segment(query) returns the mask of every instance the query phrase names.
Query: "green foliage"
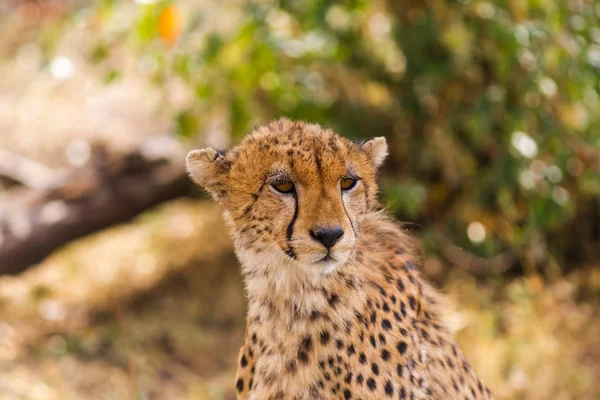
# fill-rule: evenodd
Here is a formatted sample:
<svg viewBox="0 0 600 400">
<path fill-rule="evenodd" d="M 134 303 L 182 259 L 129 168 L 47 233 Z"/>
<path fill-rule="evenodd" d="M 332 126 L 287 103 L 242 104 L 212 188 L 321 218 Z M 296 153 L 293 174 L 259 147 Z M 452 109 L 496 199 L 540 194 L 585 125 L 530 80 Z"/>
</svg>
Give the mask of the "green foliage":
<svg viewBox="0 0 600 400">
<path fill-rule="evenodd" d="M 384 175 L 384 200 L 400 218 L 414 220 L 424 225 L 423 237 L 448 237 L 463 248 L 485 257 L 511 253 L 523 267 L 568 265 L 570 254 L 579 253 L 577 261 L 598 257 L 598 244 L 600 181 L 600 7 L 592 2 L 518 2 L 469 0 L 416 2 L 412 1 L 285 1 L 248 2 L 229 30 L 208 30 L 200 41 L 196 33 L 211 25 L 205 15 L 193 8 L 185 9 L 187 25 L 174 48 L 161 42 L 156 23 L 165 2 L 140 7 L 126 32 L 142 56 L 157 60 L 156 82 L 168 89 L 169 78 L 182 82 L 195 97 L 194 103 L 173 113 L 179 133 L 186 136 L 198 134 L 217 112 L 227 117 L 232 137 L 239 139 L 259 123 L 283 115 L 330 125 L 346 136 L 363 138 L 381 134 L 389 138 L 392 154 Z M 106 55 L 105 42 L 100 42 L 91 57 L 101 61 Z M 115 6 L 115 2 L 105 1 L 100 10 Z M 444 251 L 434 239 L 432 250 Z"/>
</svg>

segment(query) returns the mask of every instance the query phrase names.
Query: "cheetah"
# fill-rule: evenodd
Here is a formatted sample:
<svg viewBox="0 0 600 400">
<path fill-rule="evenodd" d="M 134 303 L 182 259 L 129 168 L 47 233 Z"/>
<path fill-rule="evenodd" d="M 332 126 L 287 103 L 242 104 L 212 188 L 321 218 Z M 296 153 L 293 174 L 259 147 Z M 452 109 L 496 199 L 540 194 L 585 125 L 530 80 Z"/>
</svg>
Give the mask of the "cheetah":
<svg viewBox="0 0 600 400">
<path fill-rule="evenodd" d="M 379 137 L 358 144 L 318 125 L 279 119 L 256 129 L 238 145 L 223 153 L 210 148 L 191 151 L 185 160 L 191 178 L 207 190 L 222 207 L 225 220 L 231 233 L 244 280 L 248 302 L 246 334 L 239 354 L 235 384 L 238 399 L 264 400 L 385 399 L 489 399 L 494 397 L 478 376 L 442 323 L 439 296 L 418 272 L 420 256 L 415 243 L 398 224 L 378 208 L 376 172 L 389 152 L 385 138 Z"/>
</svg>

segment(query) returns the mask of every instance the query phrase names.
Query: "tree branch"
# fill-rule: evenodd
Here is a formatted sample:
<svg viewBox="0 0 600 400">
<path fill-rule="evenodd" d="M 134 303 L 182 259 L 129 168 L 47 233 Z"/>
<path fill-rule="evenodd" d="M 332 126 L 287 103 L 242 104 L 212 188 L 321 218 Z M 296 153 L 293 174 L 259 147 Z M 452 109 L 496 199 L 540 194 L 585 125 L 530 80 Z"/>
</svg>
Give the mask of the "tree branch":
<svg viewBox="0 0 600 400">
<path fill-rule="evenodd" d="M 144 147 L 123 155 L 109 154 L 104 147 L 93 147 L 91 161 L 84 167 L 71 172 L 56 187 L 37 189 L 19 187 L 9 190 L 0 199 L 0 274 L 15 274 L 42 260 L 57 248 L 75 239 L 117 223 L 125 222 L 154 205 L 189 193 L 192 185 L 185 173 L 183 153 L 174 142 L 161 138 L 146 142 Z"/>
</svg>

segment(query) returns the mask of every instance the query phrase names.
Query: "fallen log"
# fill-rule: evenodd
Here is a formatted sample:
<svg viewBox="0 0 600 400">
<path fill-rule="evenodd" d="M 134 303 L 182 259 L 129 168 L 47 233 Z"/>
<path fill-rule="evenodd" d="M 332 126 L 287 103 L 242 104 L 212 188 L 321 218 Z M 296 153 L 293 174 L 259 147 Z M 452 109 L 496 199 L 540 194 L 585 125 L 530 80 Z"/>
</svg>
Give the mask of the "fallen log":
<svg viewBox="0 0 600 400">
<path fill-rule="evenodd" d="M 48 188 L 53 182 L 57 182 L 60 178 L 61 171 L 56 171 L 19 155 L 0 149 L 0 179 L 6 179 L 15 183 L 27 186 L 33 188 L 40 188 L 38 189 Z"/>
<path fill-rule="evenodd" d="M 0 274 L 16 274 L 41 261 L 57 248 L 73 240 L 115 224 L 127 221 L 149 208 L 158 204 L 190 193 L 191 184 L 185 173 L 183 153 L 174 140 L 162 137 L 147 140 L 141 148 L 125 154 L 112 154 L 104 146 L 94 146 L 88 163 L 62 177 L 58 181 L 41 188 L 16 187 L 3 193 L 0 199 Z"/>
</svg>

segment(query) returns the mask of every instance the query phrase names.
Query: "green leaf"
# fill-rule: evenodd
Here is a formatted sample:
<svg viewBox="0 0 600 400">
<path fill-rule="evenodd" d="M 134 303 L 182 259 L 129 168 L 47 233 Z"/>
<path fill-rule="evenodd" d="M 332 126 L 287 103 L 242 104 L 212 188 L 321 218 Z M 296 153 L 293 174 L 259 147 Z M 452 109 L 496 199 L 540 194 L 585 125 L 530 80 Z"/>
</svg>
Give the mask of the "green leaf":
<svg viewBox="0 0 600 400">
<path fill-rule="evenodd" d="M 198 127 L 198 121 L 195 115 L 191 111 L 187 110 L 186 111 L 182 111 L 177 114 L 176 119 L 177 132 L 179 136 L 185 137 L 189 137 L 197 133 Z"/>
</svg>

